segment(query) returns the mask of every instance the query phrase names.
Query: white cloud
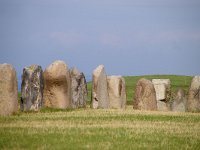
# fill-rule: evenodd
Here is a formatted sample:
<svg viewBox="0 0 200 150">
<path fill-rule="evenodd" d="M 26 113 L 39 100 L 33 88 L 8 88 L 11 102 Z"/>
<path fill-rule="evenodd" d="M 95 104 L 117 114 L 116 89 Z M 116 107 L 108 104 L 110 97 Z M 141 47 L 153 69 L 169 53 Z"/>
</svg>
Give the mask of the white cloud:
<svg viewBox="0 0 200 150">
<path fill-rule="evenodd" d="M 68 47 L 79 45 L 85 42 L 86 42 L 87 38 L 85 35 L 78 32 L 73 31 L 70 31 L 66 32 L 52 32 L 50 35 L 51 40 L 56 43 L 63 46 Z"/>
<path fill-rule="evenodd" d="M 115 47 L 115 46 L 119 46 L 121 44 L 122 40 L 123 39 L 119 36 L 114 34 L 107 33 L 105 33 L 101 35 L 100 38 L 100 43 L 104 45 Z"/>
</svg>

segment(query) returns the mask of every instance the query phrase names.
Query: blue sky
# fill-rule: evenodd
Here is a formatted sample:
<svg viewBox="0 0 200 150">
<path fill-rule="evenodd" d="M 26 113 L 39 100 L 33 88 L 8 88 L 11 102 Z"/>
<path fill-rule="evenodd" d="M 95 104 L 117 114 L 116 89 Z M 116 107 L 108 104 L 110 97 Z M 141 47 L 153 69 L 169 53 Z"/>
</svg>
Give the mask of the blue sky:
<svg viewBox="0 0 200 150">
<path fill-rule="evenodd" d="M 200 0 L 0 0 L 0 63 L 9 63 L 14 65 L 20 77 L 24 67 L 33 64 L 39 64 L 45 69 L 49 64 L 58 59 L 63 60 L 67 63 L 69 67 L 76 67 L 87 75 L 91 75 L 92 71 L 100 64 L 105 64 L 107 74 L 126 75 L 165 74 L 197 75 L 200 74 Z"/>
</svg>

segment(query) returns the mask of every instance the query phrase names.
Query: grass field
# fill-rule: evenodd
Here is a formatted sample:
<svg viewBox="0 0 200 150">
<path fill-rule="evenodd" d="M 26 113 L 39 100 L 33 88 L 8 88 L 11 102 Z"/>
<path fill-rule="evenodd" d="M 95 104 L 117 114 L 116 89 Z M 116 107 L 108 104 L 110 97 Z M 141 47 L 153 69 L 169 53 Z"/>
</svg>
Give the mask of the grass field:
<svg viewBox="0 0 200 150">
<path fill-rule="evenodd" d="M 188 149 L 200 149 L 200 113 L 181 113 L 146 111 L 133 110 L 131 105 L 127 106 L 126 110 L 104 110 L 100 109 L 96 110 L 90 109 L 88 104 L 86 109 L 67 110 L 51 109 L 43 109 L 37 113 L 32 112 L 24 113 L 20 112 L 14 115 L 5 117 L 0 117 L 0 149 L 99 149 L 103 150 L 110 149 Z M 179 76 L 165 76 L 171 79 L 172 83 L 172 89 L 175 90 L 180 87 L 187 89 L 191 81 L 191 77 Z M 140 77 L 125 77 L 127 85 L 128 101 L 132 100 L 134 87 L 136 82 Z M 145 78 L 155 78 L 160 76 L 148 76 Z M 91 83 L 87 88 L 91 89 Z"/>
</svg>

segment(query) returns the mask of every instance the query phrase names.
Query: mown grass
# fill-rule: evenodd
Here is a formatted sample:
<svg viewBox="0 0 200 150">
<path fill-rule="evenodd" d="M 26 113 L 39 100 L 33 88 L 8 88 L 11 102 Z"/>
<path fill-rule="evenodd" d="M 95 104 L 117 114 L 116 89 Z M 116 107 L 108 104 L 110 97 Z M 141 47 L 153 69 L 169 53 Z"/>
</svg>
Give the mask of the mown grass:
<svg viewBox="0 0 200 150">
<path fill-rule="evenodd" d="M 160 112 L 134 111 L 130 105 L 126 110 L 94 110 L 89 108 L 74 110 L 60 110 L 45 112 L 42 111 L 37 113 L 18 113 L 17 115 L 5 117 L 0 117 L 0 149 L 200 149 L 200 114 L 184 113 Z"/>
<path fill-rule="evenodd" d="M 112 110 L 114 109 L 107 110 L 99 109 L 95 110 L 90 108 L 87 104 L 87 108 L 77 109 L 76 110 L 70 109 L 65 110 L 61 109 L 44 108 L 39 112 L 19 112 L 10 116 L 0 116 L 0 149 L 98 149 L 116 149 L 187 149 L 200 149 L 200 113 L 179 113 L 169 112 L 143 111 L 133 110 L 132 106 L 128 105 L 125 110 Z M 169 78 L 172 83 L 172 91 L 174 91 L 180 87 L 188 90 L 192 77 L 182 76 L 142 76 L 148 79 L 159 78 Z M 131 104 L 136 83 L 141 77 L 125 77 L 128 103 Z M 89 93 L 91 90 L 91 83 L 89 83 L 88 87 Z M 90 101 L 91 93 L 88 97 L 88 102 Z"/>
</svg>

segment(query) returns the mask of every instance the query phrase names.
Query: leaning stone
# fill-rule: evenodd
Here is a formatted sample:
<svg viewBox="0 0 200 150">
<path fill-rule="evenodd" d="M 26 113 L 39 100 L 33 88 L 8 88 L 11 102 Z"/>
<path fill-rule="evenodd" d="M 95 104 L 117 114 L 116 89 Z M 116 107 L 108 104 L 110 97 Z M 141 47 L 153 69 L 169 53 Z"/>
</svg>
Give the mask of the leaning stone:
<svg viewBox="0 0 200 150">
<path fill-rule="evenodd" d="M 134 102 L 133 107 L 134 109 L 145 110 L 157 110 L 157 108 L 156 93 L 154 87 L 151 81 L 146 79 L 140 79 L 137 83 L 135 93 L 135 98 L 133 104 Z"/>
<path fill-rule="evenodd" d="M 92 88 L 92 102 L 91 107 L 94 108 L 109 108 L 109 103 L 107 87 L 107 77 L 105 72 L 104 67 L 105 66 L 101 65 L 99 66 L 93 71 Z"/>
<path fill-rule="evenodd" d="M 70 71 L 69 73 L 68 67 L 65 63 L 65 62 L 59 60 L 54 62 L 44 71 L 44 104 L 46 107 L 59 108 L 63 109 L 72 107 L 71 106 L 71 84 Z"/>
<path fill-rule="evenodd" d="M 43 71 L 41 66 L 36 65 L 32 65 L 28 67 L 25 67 L 23 70 L 21 89 L 21 99 L 20 106 L 22 111 L 26 111 L 31 110 L 36 111 L 40 110 L 43 104 L 43 90 L 44 86 L 43 79 Z"/>
<path fill-rule="evenodd" d="M 175 98 L 172 103 L 171 110 L 177 112 L 185 112 L 186 99 L 184 90 L 180 89 L 178 89 L 175 94 Z"/>
<path fill-rule="evenodd" d="M 87 85 L 86 80 L 84 74 L 75 68 L 74 68 L 70 70 L 71 80 L 71 89 L 72 95 L 71 93 L 72 97 L 72 108 L 75 108 L 86 107 L 87 95 Z"/>
<path fill-rule="evenodd" d="M 0 115 L 10 115 L 17 112 L 18 110 L 18 96 L 17 81 L 16 72 L 13 66 L 9 64 L 0 64 Z"/>
<path fill-rule="evenodd" d="M 187 111 L 192 112 L 200 112 L 200 76 L 195 76 L 192 80 L 191 85 L 189 89 L 188 97 L 186 105 Z"/>
<path fill-rule="evenodd" d="M 126 104 L 126 96 L 125 81 L 123 77 L 119 76 L 109 76 L 107 77 L 108 87 L 108 92 L 110 104 L 110 108 L 123 109 L 125 108 Z"/>
</svg>

